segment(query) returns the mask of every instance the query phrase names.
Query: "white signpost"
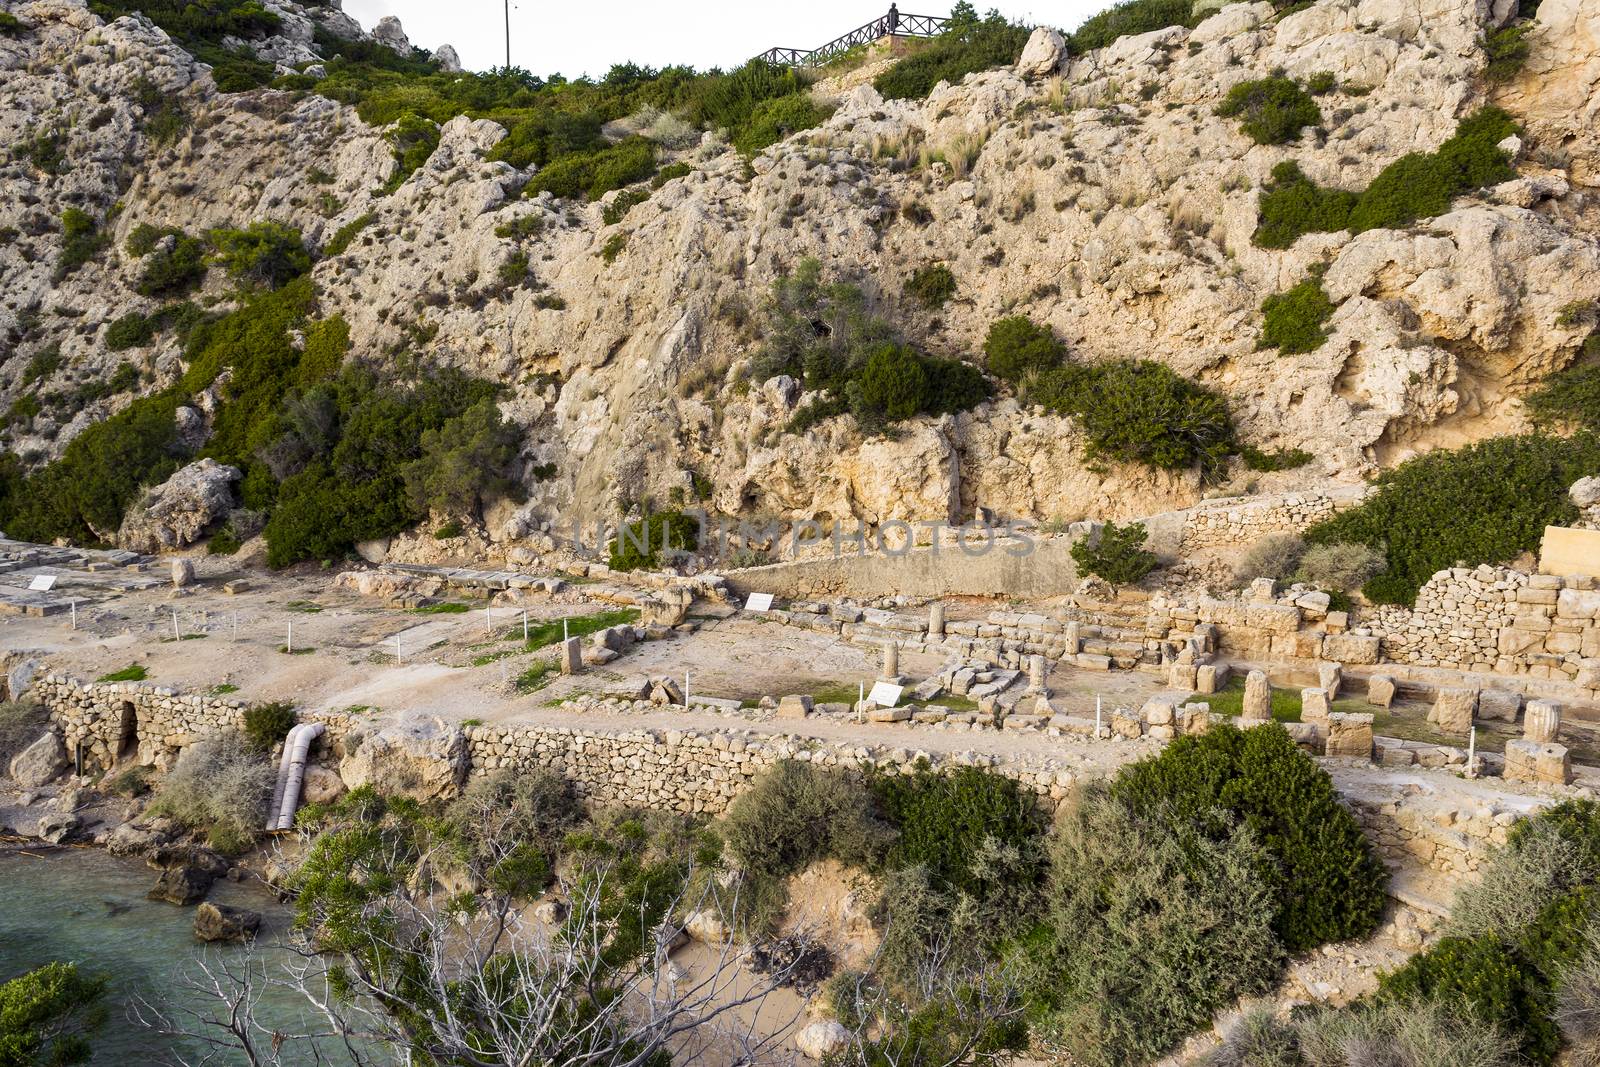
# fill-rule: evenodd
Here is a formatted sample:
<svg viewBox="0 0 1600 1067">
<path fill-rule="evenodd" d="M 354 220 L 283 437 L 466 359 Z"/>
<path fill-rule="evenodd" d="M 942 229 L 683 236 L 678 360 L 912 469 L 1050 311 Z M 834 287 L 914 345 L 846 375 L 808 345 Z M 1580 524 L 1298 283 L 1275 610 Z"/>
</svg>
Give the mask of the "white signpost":
<svg viewBox="0 0 1600 1067">
<path fill-rule="evenodd" d="M 878 681 L 874 685 L 867 697 L 868 702 L 879 707 L 895 707 L 901 698 L 903 691 L 902 686 L 888 682 Z"/>
<path fill-rule="evenodd" d="M 773 605 L 773 595 L 769 593 L 751 593 L 745 606 L 748 611 L 764 613 L 770 610 Z"/>
<path fill-rule="evenodd" d="M 53 588 L 57 580 L 57 575 L 38 575 L 33 577 L 28 587 L 30 591 L 44 592 L 49 591 Z"/>
</svg>

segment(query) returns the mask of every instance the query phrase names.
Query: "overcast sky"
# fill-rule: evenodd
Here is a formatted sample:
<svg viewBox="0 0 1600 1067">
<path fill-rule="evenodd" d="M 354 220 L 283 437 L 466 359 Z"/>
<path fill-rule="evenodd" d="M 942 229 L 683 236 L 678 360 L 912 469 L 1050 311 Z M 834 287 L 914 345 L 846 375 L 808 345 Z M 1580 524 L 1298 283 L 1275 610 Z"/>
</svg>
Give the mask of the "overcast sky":
<svg viewBox="0 0 1600 1067">
<path fill-rule="evenodd" d="M 804 4 L 757 2 L 737 4 L 722 0 L 511 0 L 512 63 L 540 74 L 603 75 L 613 63 L 632 61 L 651 67 L 683 62 L 699 68 L 734 66 L 774 45 L 811 49 L 886 12 L 889 0 L 810 0 Z M 455 46 L 467 68 L 479 70 L 502 64 L 506 55 L 503 0 L 344 0 L 343 9 L 369 29 L 385 14 L 399 17 L 413 45 L 433 50 L 446 42 Z M 1047 23 L 1069 29 L 1112 0 L 1016 0 L 999 5 L 1004 15 L 1033 24 Z M 919 14 L 945 14 L 952 0 L 910 0 L 901 10 Z M 976 2 L 981 12 L 991 3 Z"/>
</svg>

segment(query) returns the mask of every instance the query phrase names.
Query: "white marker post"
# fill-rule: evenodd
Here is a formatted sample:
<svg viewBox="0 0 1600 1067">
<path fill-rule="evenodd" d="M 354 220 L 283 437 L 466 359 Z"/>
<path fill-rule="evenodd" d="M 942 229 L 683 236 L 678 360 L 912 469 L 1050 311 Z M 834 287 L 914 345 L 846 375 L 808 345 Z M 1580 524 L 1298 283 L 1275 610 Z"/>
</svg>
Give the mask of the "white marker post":
<svg viewBox="0 0 1600 1067">
<path fill-rule="evenodd" d="M 76 601 L 74 599 L 70 601 L 71 615 L 71 629 L 75 631 L 76 629 Z"/>
<path fill-rule="evenodd" d="M 175 642 L 181 640 L 181 633 L 179 624 L 178 615 L 175 608 L 172 611 L 172 618 L 174 638 Z"/>
<path fill-rule="evenodd" d="M 485 623 L 486 635 L 492 634 L 492 617 L 490 604 L 486 601 L 485 612 Z"/>
<path fill-rule="evenodd" d="M 1476 777 L 1475 760 L 1475 738 L 1476 728 L 1473 726 L 1469 728 L 1469 747 L 1467 756 L 1466 773 L 1466 777 L 1471 778 Z"/>
<path fill-rule="evenodd" d="M 569 621 L 566 617 L 562 619 L 563 629 L 563 640 L 565 641 L 570 639 L 569 630 Z"/>
<path fill-rule="evenodd" d="M 288 654 L 292 654 L 293 650 L 292 645 L 292 619 L 287 622 L 287 633 L 285 651 Z"/>
<path fill-rule="evenodd" d="M 1095 739 L 1099 740 L 1101 733 L 1102 711 L 1102 698 L 1098 693 L 1096 697 Z"/>
<path fill-rule="evenodd" d="M 403 663 L 401 651 L 401 643 L 400 636 L 397 634 L 394 639 L 396 664 L 399 665 Z"/>
<path fill-rule="evenodd" d="M 686 670 L 685 674 L 684 691 L 684 706 L 687 708 L 690 702 L 690 690 L 691 672 Z"/>
<path fill-rule="evenodd" d="M 858 723 L 864 722 L 865 687 L 864 682 L 858 684 L 858 700 L 856 708 Z"/>
<path fill-rule="evenodd" d="M 525 608 L 522 611 L 522 619 L 523 639 L 525 644 L 529 641 L 529 629 L 527 612 Z"/>
</svg>

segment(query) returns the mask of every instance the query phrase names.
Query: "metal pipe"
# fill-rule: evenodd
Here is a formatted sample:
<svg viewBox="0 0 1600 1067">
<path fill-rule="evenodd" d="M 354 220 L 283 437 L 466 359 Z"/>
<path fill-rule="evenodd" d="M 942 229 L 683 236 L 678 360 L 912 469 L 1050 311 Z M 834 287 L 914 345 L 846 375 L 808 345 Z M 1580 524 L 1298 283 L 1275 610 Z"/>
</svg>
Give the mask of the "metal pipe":
<svg viewBox="0 0 1600 1067">
<path fill-rule="evenodd" d="M 326 731 L 323 723 L 303 723 L 293 728 L 285 741 L 283 762 L 280 771 L 280 793 L 277 789 L 276 817 L 268 828 L 274 830 L 286 830 L 292 828 L 295 812 L 299 805 L 307 756 L 311 743 Z"/>
</svg>

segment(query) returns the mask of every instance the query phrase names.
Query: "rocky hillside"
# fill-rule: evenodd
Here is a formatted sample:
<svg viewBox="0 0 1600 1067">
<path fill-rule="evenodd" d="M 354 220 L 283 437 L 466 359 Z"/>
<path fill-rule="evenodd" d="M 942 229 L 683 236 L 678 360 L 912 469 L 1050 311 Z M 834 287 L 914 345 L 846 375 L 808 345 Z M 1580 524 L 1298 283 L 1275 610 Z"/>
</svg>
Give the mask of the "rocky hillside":
<svg viewBox="0 0 1600 1067">
<path fill-rule="evenodd" d="M 1290 489 L 1363 478 L 1421 451 L 1518 431 L 1528 421 L 1521 398 L 1548 376 L 1581 360 L 1600 305 L 1600 1 L 1544 0 L 1517 40 L 1493 35 L 1520 14 L 1507 0 L 1324 0 L 1280 13 L 1268 2 L 1230 4 L 1206 17 L 1080 52 L 1040 29 L 1015 65 L 937 85 L 924 99 L 884 99 L 864 71 L 833 73 L 810 89 L 826 121 L 751 154 L 658 111 L 608 124 L 605 139 L 651 138 L 657 176 L 589 201 L 540 188 L 539 167 L 497 151 L 507 126 L 462 114 L 415 138 L 405 119 L 383 128 L 319 91 L 339 40 L 421 63 L 393 22 L 366 36 L 335 4 L 266 3 L 271 25 L 243 25 L 205 65 L 148 19 L 67 0 L 24 0 L 0 35 L 0 129 L 14 152 L 0 167 L 0 395 L 14 477 L 50 462 L 80 433 L 144 396 L 172 396 L 173 464 L 208 451 L 241 388 L 231 363 L 199 379 L 184 316 L 216 316 L 249 303 L 238 292 L 279 225 L 299 232 L 283 276 L 305 255 L 311 281 L 285 332 L 290 363 L 347 327 L 349 358 L 380 369 L 431 362 L 499 383 L 498 411 L 515 427 L 517 494 L 486 494 L 482 533 L 495 542 L 537 535 L 542 523 L 614 517 L 643 500 L 701 499 L 728 516 L 962 520 L 980 509 L 1039 520 L 1129 517 L 1190 504 L 1218 486 Z M 766 293 L 813 258 L 823 280 L 859 287 L 862 315 L 924 354 L 979 362 L 992 324 L 1018 314 L 1052 330 L 1074 364 L 1153 360 L 1227 401 L 1234 453 L 1310 453 L 1311 462 L 1263 475 L 1245 464 L 1132 463 L 1113 450 L 1091 457 L 1084 413 L 997 381 L 981 404 L 897 420 L 889 433 L 864 432 L 850 413 L 792 422 L 808 394 L 794 378 L 751 376 L 774 331 Z M 1396 160 L 1457 160 L 1458 126 L 1497 104 L 1511 121 L 1429 210 L 1355 207 L 1356 223 L 1314 221 L 1338 191 L 1413 189 Z M 1261 137 L 1245 131 L 1260 102 L 1218 107 L 1294 81 L 1286 98 L 1307 121 Z M 267 86 L 223 93 L 217 81 L 250 54 Z M 188 272 L 197 289 L 177 312 L 162 272 Z M 1270 197 L 1289 205 L 1287 240 L 1264 232 Z M 1274 296 L 1292 340 L 1263 336 Z M 427 60 L 434 71 L 454 69 L 450 52 Z"/>
</svg>

